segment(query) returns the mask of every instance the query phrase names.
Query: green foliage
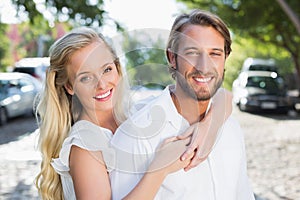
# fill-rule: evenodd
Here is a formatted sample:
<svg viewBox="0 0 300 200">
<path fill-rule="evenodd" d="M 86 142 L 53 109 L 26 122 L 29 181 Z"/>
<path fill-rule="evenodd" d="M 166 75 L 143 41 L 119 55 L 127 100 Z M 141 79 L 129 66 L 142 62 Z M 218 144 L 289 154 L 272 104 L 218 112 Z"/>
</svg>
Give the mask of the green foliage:
<svg viewBox="0 0 300 200">
<path fill-rule="evenodd" d="M 103 4 L 104 4 L 103 0 L 92 1 L 90 0 L 79 1 L 65 0 L 45 0 L 45 6 L 46 10 L 52 14 L 55 20 L 54 21 L 64 22 L 68 21 L 69 23 L 89 26 L 91 25 L 102 26 L 104 22 L 105 17 L 107 17 L 107 12 L 103 8 Z M 38 8 L 35 2 L 31 0 L 11 0 L 16 5 L 19 10 L 24 10 L 28 15 L 31 24 L 35 24 L 34 23 L 35 18 L 43 17 L 42 11 L 37 9 Z M 117 30 L 122 30 L 122 26 L 118 22 L 114 21 L 116 26 Z"/>
<path fill-rule="evenodd" d="M 7 29 L 7 25 L 5 24 L 1 24 L 0 22 L 0 36 L 2 36 L 1 38 L 0 47 L 0 71 L 5 71 L 5 68 L 6 64 L 4 59 L 7 55 L 7 50 L 9 47 L 9 41 L 7 37 L 3 37 L 4 34 L 5 35 Z"/>
<path fill-rule="evenodd" d="M 18 32 L 22 34 L 22 38 L 17 48 L 19 50 L 18 52 L 20 57 L 29 57 L 44 56 L 48 56 L 48 50 L 50 46 L 53 41 L 51 34 L 52 29 L 48 26 L 47 21 L 46 21 L 41 17 L 36 17 L 34 20 L 34 24 L 38 24 L 38 26 L 34 26 L 27 22 L 21 23 L 18 27 Z M 40 37 L 48 37 L 46 38 L 48 39 L 43 41 L 44 46 L 42 55 L 38 55 L 38 44 Z"/>
<path fill-rule="evenodd" d="M 263 44 L 259 41 L 252 38 L 247 38 L 234 36 L 232 46 L 232 53 L 228 58 L 226 63 L 226 67 L 224 85 L 225 88 L 230 89 L 234 80 L 238 75 L 242 67 L 244 60 L 249 57 L 266 59 L 273 58 L 275 61 L 281 75 L 281 76 L 285 76 L 292 73 L 294 68 L 293 69 L 293 64 L 290 58 L 290 53 L 283 48 L 279 48 L 272 44 Z"/>
<path fill-rule="evenodd" d="M 168 71 L 168 67 L 165 55 L 164 49 L 161 45 L 166 43 L 159 37 L 155 39 L 151 38 L 147 33 L 142 31 L 137 33 L 125 33 L 125 39 L 123 44 L 123 48 L 125 53 L 126 61 L 127 74 L 128 74 L 131 85 L 152 85 L 153 83 L 165 86 L 173 82 L 172 78 Z"/>
</svg>

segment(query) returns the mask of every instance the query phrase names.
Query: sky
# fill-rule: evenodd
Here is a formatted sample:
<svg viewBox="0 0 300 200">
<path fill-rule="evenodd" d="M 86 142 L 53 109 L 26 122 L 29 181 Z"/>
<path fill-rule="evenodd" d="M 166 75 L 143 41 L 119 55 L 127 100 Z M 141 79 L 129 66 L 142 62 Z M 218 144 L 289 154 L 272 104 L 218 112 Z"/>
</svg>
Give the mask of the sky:
<svg viewBox="0 0 300 200">
<path fill-rule="evenodd" d="M 176 2 L 176 0 L 125 0 L 105 0 L 105 5 L 104 9 L 108 12 L 110 18 L 114 19 L 121 23 L 128 30 L 147 28 L 151 28 L 170 29 L 176 15 L 184 6 Z M 16 23 L 17 21 L 15 17 L 16 13 L 13 7 L 10 3 L 10 0 L 0 0 L 0 6 L 1 20 L 5 23 Z M 108 26 L 103 29 L 107 34 L 115 32 Z M 42 1 L 40 0 L 34 0 L 37 1 Z"/>
<path fill-rule="evenodd" d="M 126 26 L 128 30 L 144 28 L 155 28 L 170 29 L 173 21 L 174 21 L 176 15 L 180 10 L 183 6 L 174 0 L 125 0 L 127 1 L 121 0 L 106 0 L 106 9 L 109 13 L 110 16 L 120 22 L 123 22 Z"/>
</svg>

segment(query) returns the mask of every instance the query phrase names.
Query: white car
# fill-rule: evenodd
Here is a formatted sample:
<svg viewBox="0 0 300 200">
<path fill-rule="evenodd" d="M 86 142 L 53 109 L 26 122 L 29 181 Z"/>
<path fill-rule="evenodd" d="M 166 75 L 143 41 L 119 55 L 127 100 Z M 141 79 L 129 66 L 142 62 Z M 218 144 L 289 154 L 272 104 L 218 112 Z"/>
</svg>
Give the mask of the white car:
<svg viewBox="0 0 300 200">
<path fill-rule="evenodd" d="M 44 81 L 46 75 L 46 71 L 50 65 L 50 57 L 27 57 L 29 58 L 24 58 L 15 63 L 15 65 L 13 71 L 14 72 L 16 72 L 27 73 L 40 80 L 40 81 Z"/>
<path fill-rule="evenodd" d="M 24 73 L 12 72 L 5 72 L 0 74 L 0 125 L 4 125 L 11 118 L 23 115 L 29 113 L 33 113 L 34 108 L 33 104 L 36 96 L 42 88 L 42 83 L 32 76 L 28 74 Z"/>
</svg>

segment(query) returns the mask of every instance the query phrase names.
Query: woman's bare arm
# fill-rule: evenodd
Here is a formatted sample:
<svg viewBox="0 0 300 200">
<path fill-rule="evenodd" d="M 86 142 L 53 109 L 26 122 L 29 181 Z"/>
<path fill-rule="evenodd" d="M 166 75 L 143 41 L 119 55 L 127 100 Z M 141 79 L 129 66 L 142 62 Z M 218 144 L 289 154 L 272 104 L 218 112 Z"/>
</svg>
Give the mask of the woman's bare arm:
<svg viewBox="0 0 300 200">
<path fill-rule="evenodd" d="M 77 200 L 83 199 L 100 200 L 98 199 L 105 200 L 105 199 L 110 200 L 111 198 L 111 191 L 110 182 L 106 167 L 103 161 L 102 152 L 91 152 L 83 149 L 79 147 L 73 145 L 71 149 L 69 164 L 70 162 L 70 173 L 72 177 L 76 196 Z"/>
<path fill-rule="evenodd" d="M 196 152 L 195 155 L 190 163 L 185 169 L 186 171 L 196 166 L 206 159 L 213 147 L 218 136 L 219 130 L 223 125 L 224 123 L 232 113 L 232 94 L 228 91 L 222 88 L 220 88 L 217 92 L 212 99 L 212 104 L 210 109 L 203 120 L 199 122 L 194 124 L 189 128 L 188 128 L 186 132 L 176 138 L 180 139 L 184 139 L 187 137 L 192 136 L 191 142 L 187 149 L 180 158 L 183 160 L 187 157 L 189 157 L 192 153 Z"/>
</svg>

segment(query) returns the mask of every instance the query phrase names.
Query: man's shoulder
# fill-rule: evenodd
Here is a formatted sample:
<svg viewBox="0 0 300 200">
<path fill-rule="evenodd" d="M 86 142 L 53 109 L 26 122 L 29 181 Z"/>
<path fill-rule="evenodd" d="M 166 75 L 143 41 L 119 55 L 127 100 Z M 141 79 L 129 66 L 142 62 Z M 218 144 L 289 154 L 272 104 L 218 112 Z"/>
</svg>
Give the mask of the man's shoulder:
<svg viewBox="0 0 300 200">
<path fill-rule="evenodd" d="M 230 115 L 226 121 L 225 121 L 224 125 L 228 127 L 227 128 L 238 130 L 241 130 L 241 127 L 239 121 L 234 117 L 236 116 Z"/>
<path fill-rule="evenodd" d="M 222 142 L 228 141 L 225 143 L 232 144 L 243 144 L 244 142 L 244 134 L 239 122 L 235 117 L 231 115 L 225 122 L 223 126 L 221 128 L 221 136 L 220 134 L 221 140 Z"/>
<path fill-rule="evenodd" d="M 167 88 L 161 92 L 161 94 L 154 96 L 150 96 L 146 98 L 142 99 L 138 101 L 134 104 L 129 117 L 131 120 L 139 118 L 142 115 L 146 115 L 150 113 L 154 106 L 155 107 L 161 107 L 161 109 L 165 110 L 167 105 L 170 103 L 169 100 L 167 89 Z"/>
</svg>

